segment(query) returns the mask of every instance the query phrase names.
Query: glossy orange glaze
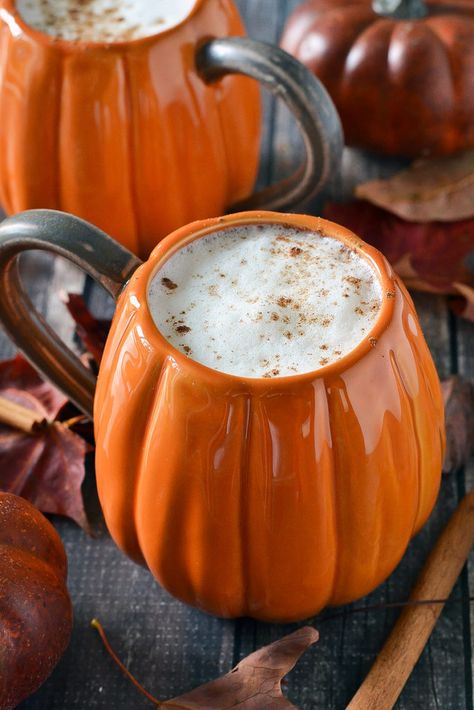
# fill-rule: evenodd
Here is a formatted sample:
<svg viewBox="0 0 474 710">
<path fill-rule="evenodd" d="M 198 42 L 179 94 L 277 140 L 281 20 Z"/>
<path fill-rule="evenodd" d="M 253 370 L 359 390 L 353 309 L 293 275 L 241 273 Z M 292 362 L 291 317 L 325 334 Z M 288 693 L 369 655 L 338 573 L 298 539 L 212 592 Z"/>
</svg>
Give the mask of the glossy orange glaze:
<svg viewBox="0 0 474 710">
<path fill-rule="evenodd" d="M 253 188 L 258 162 L 260 127 L 259 87 L 252 80 L 237 76 L 228 77 L 212 85 L 206 85 L 197 74 L 194 64 L 196 48 L 205 38 L 244 34 L 244 28 L 232 0 L 198 0 L 191 16 L 176 28 L 145 39 L 109 44 L 58 41 L 27 26 L 16 11 L 14 0 L 0 0 L 0 201 L 9 215 L 30 208 L 52 208 L 67 211 L 93 222 L 137 254 L 145 257 L 163 236 L 191 220 L 221 214 L 232 203 L 247 196 Z"/>
<path fill-rule="evenodd" d="M 437 375 L 410 297 L 381 254 L 344 228 L 315 217 L 254 211 L 189 225 L 168 236 L 136 272 L 120 298 L 101 367 L 95 403 L 96 456 L 99 493 L 108 527 L 117 544 L 132 558 L 147 565 L 160 583 L 177 598 L 220 616 L 248 615 L 265 620 L 293 620 L 310 616 L 326 605 L 346 603 L 371 591 L 396 567 L 409 541 L 427 519 L 438 493 L 444 445 L 443 405 Z M 379 319 L 365 340 L 344 358 L 313 373 L 273 379 L 247 379 L 217 372 L 191 360 L 173 348 L 154 326 L 147 304 L 147 286 L 161 262 L 186 243 L 212 230 L 256 221 L 291 224 L 324 232 L 360 251 L 372 263 L 381 280 L 384 298 Z"/>
</svg>

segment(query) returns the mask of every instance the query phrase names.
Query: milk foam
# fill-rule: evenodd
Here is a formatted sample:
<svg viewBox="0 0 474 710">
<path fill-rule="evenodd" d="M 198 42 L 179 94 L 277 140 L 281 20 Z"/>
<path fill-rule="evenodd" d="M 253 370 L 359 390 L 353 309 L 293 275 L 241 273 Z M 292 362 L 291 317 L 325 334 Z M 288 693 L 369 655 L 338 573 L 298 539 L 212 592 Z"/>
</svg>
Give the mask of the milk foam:
<svg viewBox="0 0 474 710">
<path fill-rule="evenodd" d="M 190 13 L 198 0 L 17 0 L 16 5 L 23 21 L 35 29 L 55 37 L 71 41 L 109 42 L 134 40 L 162 32 L 182 22 Z"/>
<path fill-rule="evenodd" d="M 342 358 L 367 336 L 379 314 L 381 303 L 381 287 L 373 269 L 365 259 L 336 239 L 276 224 L 244 226 L 213 233 L 195 241 L 170 257 L 156 273 L 149 286 L 148 302 L 156 327 L 173 346 L 194 360 L 219 371 L 244 377 L 277 377 L 313 371 Z"/>
</svg>

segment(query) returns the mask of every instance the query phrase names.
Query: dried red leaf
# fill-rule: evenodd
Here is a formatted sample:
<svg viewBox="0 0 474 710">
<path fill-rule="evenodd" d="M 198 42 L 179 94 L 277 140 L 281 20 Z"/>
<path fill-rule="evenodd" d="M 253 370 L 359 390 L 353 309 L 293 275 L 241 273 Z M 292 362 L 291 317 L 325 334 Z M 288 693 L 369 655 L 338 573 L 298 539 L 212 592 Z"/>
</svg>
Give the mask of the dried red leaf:
<svg viewBox="0 0 474 710">
<path fill-rule="evenodd" d="M 20 403 L 27 407 L 30 400 L 30 408 L 41 413 L 48 419 L 55 419 L 67 400 L 64 394 L 50 384 L 42 380 L 34 368 L 20 354 L 14 358 L 0 363 L 0 391 L 2 395 L 15 401 L 14 397 L 8 395 L 9 390 L 22 391 Z"/>
<path fill-rule="evenodd" d="M 85 472 L 85 455 L 88 449 L 87 443 L 62 423 L 56 421 L 30 435 L 0 423 L 0 490 L 22 496 L 43 512 L 64 515 L 73 519 L 85 530 L 89 530 L 81 493 L 81 487 Z M 54 419 L 67 401 L 65 397 L 49 383 L 44 382 L 23 357 L 18 356 L 12 360 L 0 363 L 0 395 L 40 414 L 50 420 Z"/>
<path fill-rule="evenodd" d="M 65 304 L 76 324 L 76 333 L 85 349 L 93 358 L 98 366 L 101 360 L 107 337 L 110 327 L 110 320 L 100 319 L 96 319 L 89 311 L 82 296 L 78 294 L 68 293 L 65 299 Z"/>
<path fill-rule="evenodd" d="M 470 301 L 471 297 L 474 292 L 474 272 L 468 267 L 468 260 L 474 252 L 474 219 L 446 223 L 432 222 L 423 224 L 406 221 L 365 201 L 355 201 L 347 204 L 328 204 L 324 212 L 324 216 L 347 227 L 384 253 L 398 273 L 411 288 L 442 294 L 455 294 Z M 466 308 L 464 316 L 469 317 L 472 310 Z"/>
<path fill-rule="evenodd" d="M 393 213 L 406 220 L 418 222 L 465 220 L 474 217 L 474 150 L 453 155 L 417 160 L 406 169 L 387 179 L 372 180 L 357 186 L 355 193 L 358 198 L 366 200 Z"/>
<path fill-rule="evenodd" d="M 446 451 L 443 469 L 445 473 L 456 471 L 468 462 L 474 451 L 474 384 L 458 376 L 454 376 L 441 383 L 445 405 L 446 429 Z"/>
</svg>

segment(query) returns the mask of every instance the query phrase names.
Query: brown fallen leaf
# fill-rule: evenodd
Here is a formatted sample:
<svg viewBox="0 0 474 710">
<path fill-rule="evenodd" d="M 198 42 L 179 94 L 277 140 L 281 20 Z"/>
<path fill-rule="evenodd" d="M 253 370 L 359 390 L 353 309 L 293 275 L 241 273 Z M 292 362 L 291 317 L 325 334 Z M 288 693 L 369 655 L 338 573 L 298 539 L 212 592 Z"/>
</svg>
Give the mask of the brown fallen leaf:
<svg viewBox="0 0 474 710">
<path fill-rule="evenodd" d="M 358 198 L 364 199 L 405 219 L 413 222 L 450 221 L 464 220 L 474 216 L 474 150 L 446 157 L 428 158 L 415 161 L 409 167 L 390 178 L 370 181 L 357 186 L 355 193 Z"/>
<path fill-rule="evenodd" d="M 97 619 L 92 619 L 91 625 L 99 634 L 107 652 L 125 675 L 144 696 L 157 706 L 173 710 L 220 710 L 234 708 L 241 710 L 270 710 L 274 708 L 296 708 L 282 695 L 281 682 L 284 677 L 295 665 L 302 654 L 320 638 L 316 629 L 306 626 L 249 655 L 228 673 L 214 681 L 205 684 L 187 693 L 166 701 L 159 701 L 143 688 L 122 662 L 112 648 L 101 624 Z"/>
<path fill-rule="evenodd" d="M 443 469 L 445 473 L 454 472 L 467 463 L 474 452 L 474 384 L 458 376 L 454 376 L 442 382 L 442 388 L 445 405 L 446 429 L 446 451 Z"/>
<path fill-rule="evenodd" d="M 281 680 L 294 666 L 299 658 L 307 648 L 318 640 L 319 634 L 313 627 L 304 627 L 291 634 L 253 653 L 244 659 L 231 671 L 221 678 L 203 685 L 192 691 L 161 704 L 162 708 L 182 708 L 188 710 L 221 710 L 225 708 L 239 708 L 239 710 L 283 708 L 296 708 L 282 695 Z"/>
<path fill-rule="evenodd" d="M 474 219 L 447 223 L 433 222 L 423 224 L 406 221 L 388 212 L 365 201 L 356 201 L 345 204 L 328 203 L 324 211 L 324 216 L 347 227 L 384 253 L 408 287 L 433 293 L 458 295 L 463 302 L 462 306 L 458 303 L 458 312 L 469 318 L 473 312 L 474 308 L 465 304 L 474 303 L 474 271 L 471 267 L 474 251 Z"/>
<path fill-rule="evenodd" d="M 57 389 L 42 380 L 36 372 L 21 355 L 16 358 L 0 363 L 0 395 L 5 398 L 41 415 L 48 422 L 31 435 L 0 423 L 0 490 L 16 494 L 25 498 L 43 512 L 64 515 L 73 519 L 85 530 L 90 531 L 82 500 L 81 487 L 85 472 L 85 456 L 89 445 L 65 424 L 55 420 L 67 401 Z"/>
</svg>

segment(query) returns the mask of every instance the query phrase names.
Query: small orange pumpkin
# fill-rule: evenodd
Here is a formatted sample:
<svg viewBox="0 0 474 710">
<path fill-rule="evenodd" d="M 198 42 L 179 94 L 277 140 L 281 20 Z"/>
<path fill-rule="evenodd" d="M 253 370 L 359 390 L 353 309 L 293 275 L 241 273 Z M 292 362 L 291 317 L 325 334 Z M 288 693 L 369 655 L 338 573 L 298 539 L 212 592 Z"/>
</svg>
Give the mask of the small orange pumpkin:
<svg viewBox="0 0 474 710">
<path fill-rule="evenodd" d="M 188 225 L 163 240 L 146 263 L 138 268 L 120 298 L 101 365 L 94 407 L 98 490 L 107 524 L 115 541 L 132 559 L 147 565 L 161 584 L 176 597 L 220 616 L 248 615 L 265 620 L 292 620 L 310 616 L 326 605 L 346 603 L 371 591 L 395 568 L 409 541 L 430 514 L 439 486 L 444 444 L 443 409 L 439 381 L 409 295 L 381 254 L 344 228 L 314 217 L 264 212 L 246 213 Z M 159 264 L 176 250 L 207 231 L 251 222 L 290 224 L 338 238 L 369 260 L 378 274 L 385 294 L 381 315 L 369 336 L 346 357 L 313 373 L 271 380 L 238 378 L 209 369 L 175 350 L 156 329 L 147 305 L 147 286 Z"/>
<path fill-rule="evenodd" d="M 10 710 L 35 691 L 51 673 L 68 644 L 72 627 L 72 609 L 66 585 L 67 559 L 60 538 L 52 526 L 40 512 L 25 500 L 11 494 L 0 492 L 0 710 Z"/>
<path fill-rule="evenodd" d="M 413 157 L 423 154 L 447 154 L 474 147 L 474 4 L 465 0 L 427 0 L 423 3 L 403 0 L 401 4 L 425 7 L 427 16 L 415 19 L 379 15 L 373 8 L 385 4 L 383 0 L 308 0 L 298 6 L 288 21 L 282 39 L 282 47 L 308 66 L 327 88 L 340 114 L 348 144 L 394 155 Z"/>
</svg>

